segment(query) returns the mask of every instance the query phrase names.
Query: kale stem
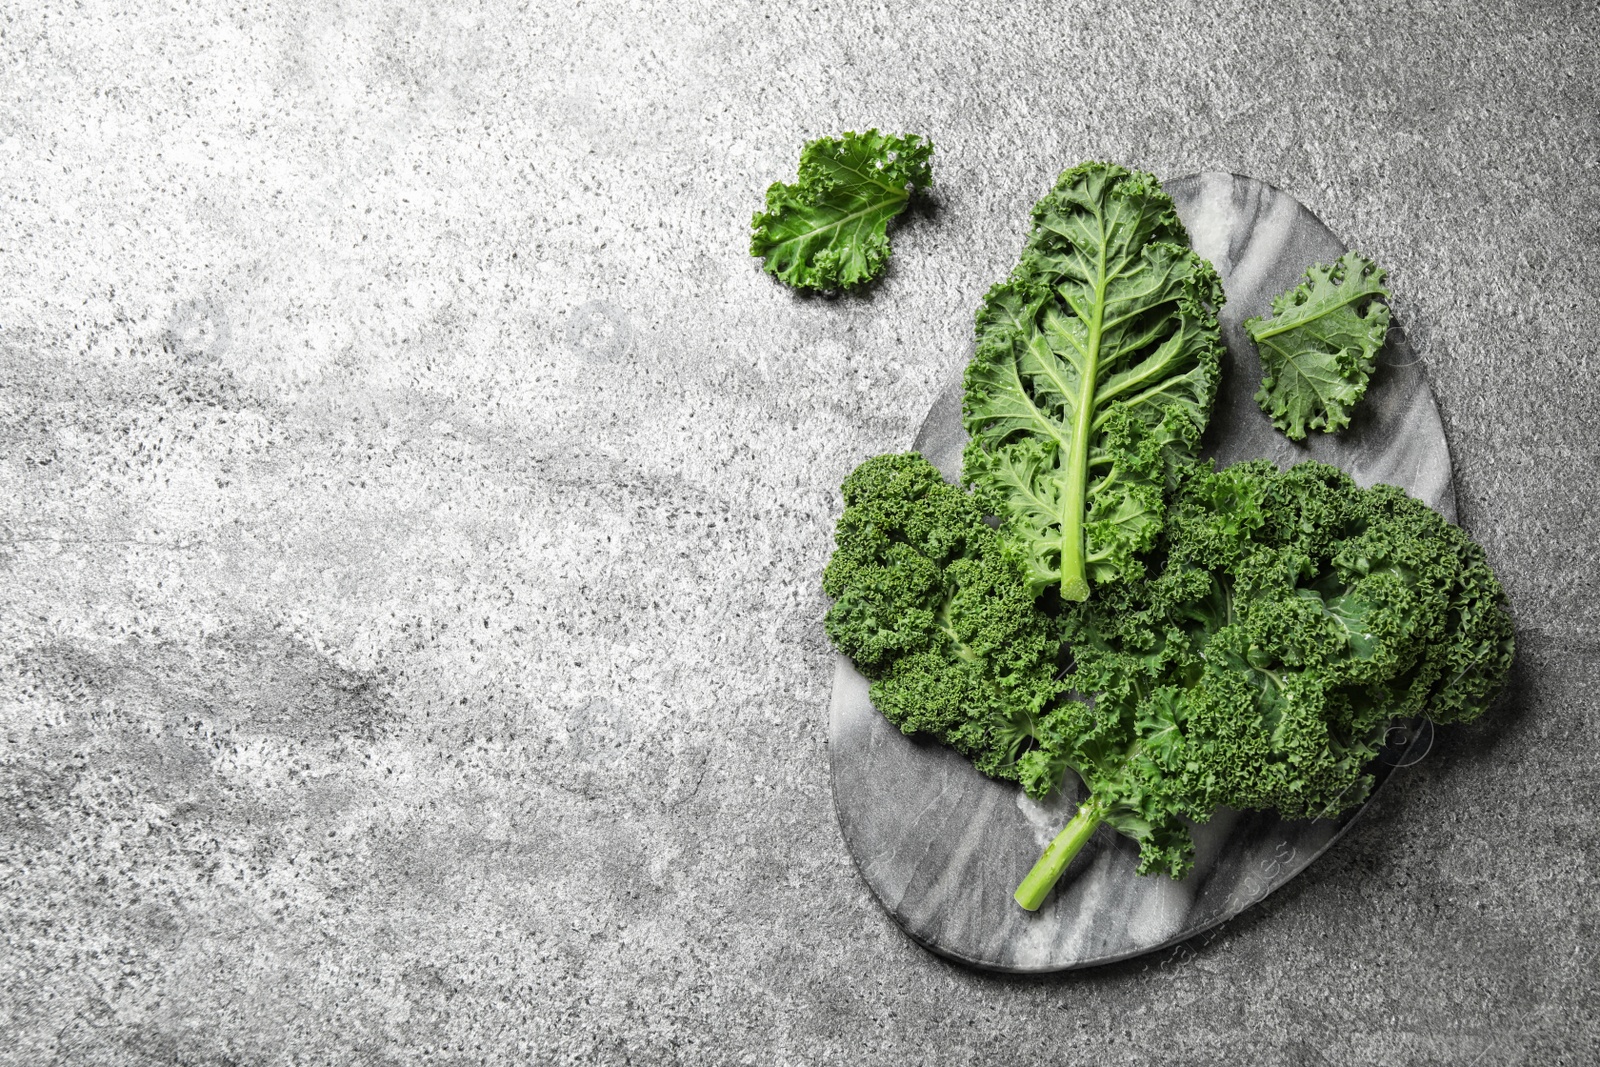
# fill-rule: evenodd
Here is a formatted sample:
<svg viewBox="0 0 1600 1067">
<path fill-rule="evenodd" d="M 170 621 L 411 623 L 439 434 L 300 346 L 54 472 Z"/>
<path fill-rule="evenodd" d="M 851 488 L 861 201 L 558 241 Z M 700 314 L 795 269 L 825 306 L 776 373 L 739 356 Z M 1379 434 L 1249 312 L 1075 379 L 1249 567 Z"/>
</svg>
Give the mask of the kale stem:
<svg viewBox="0 0 1600 1067">
<path fill-rule="evenodd" d="M 1071 861 L 1083 847 L 1102 820 L 1104 814 L 1092 799 L 1084 802 L 1063 830 L 1058 834 L 1019 885 L 1014 895 L 1016 902 L 1025 910 L 1034 911 L 1039 908 Z"/>
<path fill-rule="evenodd" d="M 1085 564 L 1085 533 L 1086 487 L 1091 434 L 1095 411 L 1108 279 L 1104 215 L 1099 215 L 1101 237 L 1093 308 L 1088 323 L 1083 363 L 1078 367 L 1080 379 L 1067 461 L 1068 467 L 1063 502 L 1061 556 L 1061 597 L 1068 601 L 1084 601 L 1089 595 Z"/>
</svg>

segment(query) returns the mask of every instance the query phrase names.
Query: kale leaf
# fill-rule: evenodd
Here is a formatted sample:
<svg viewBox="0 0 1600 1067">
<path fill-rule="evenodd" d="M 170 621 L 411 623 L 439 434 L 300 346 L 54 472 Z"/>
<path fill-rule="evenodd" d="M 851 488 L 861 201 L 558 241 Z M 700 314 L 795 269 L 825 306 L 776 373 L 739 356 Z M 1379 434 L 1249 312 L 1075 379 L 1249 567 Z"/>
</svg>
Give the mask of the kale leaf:
<svg viewBox="0 0 1600 1067">
<path fill-rule="evenodd" d="M 859 466 L 843 483 L 845 509 L 836 529 L 836 549 L 824 573 L 823 590 L 835 600 L 825 619 L 826 633 L 872 682 L 870 697 L 875 707 L 905 732 L 930 735 L 964 753 L 987 775 L 1017 780 L 1017 754 L 1033 743 L 1038 715 L 1062 692 L 1056 663 L 1062 647 L 1054 621 L 1039 611 L 1016 566 L 969 496 L 943 480 L 936 468 L 918 453 L 872 457 Z M 1040 797 L 1056 784 L 1036 780 L 1029 790 Z"/>
<path fill-rule="evenodd" d="M 1374 780 L 1368 768 L 1394 722 L 1426 715 L 1438 723 L 1467 722 L 1480 716 L 1508 678 L 1515 637 L 1501 589 L 1478 546 L 1430 508 L 1391 485 L 1360 489 L 1339 469 L 1310 461 L 1281 473 L 1268 461 L 1252 461 L 1217 471 L 1198 463 L 1183 474 L 1159 548 L 1160 567 L 1145 580 L 1118 585 L 1063 615 L 1063 634 L 1076 662 L 1063 683 L 1081 699 L 1060 702 L 1036 724 L 1040 746 L 1022 755 L 1022 781 L 1076 770 L 1091 794 L 1063 835 L 1070 841 L 1101 820 L 1141 843 L 1140 872 L 1163 871 L 1180 878 L 1192 864 L 1193 843 L 1182 819 L 1206 821 L 1218 807 L 1274 810 L 1287 819 L 1335 817 L 1366 799 Z M 1071 855 L 1047 853 L 1017 893 L 1023 907 L 1037 907 Z"/>
<path fill-rule="evenodd" d="M 1105 163 L 1088 163 L 1066 172 L 1032 211 L 1033 227 L 1019 262 L 1007 280 L 990 290 L 977 316 L 977 346 L 965 375 L 964 422 L 970 436 L 962 473 L 983 508 L 1000 517 L 1036 591 L 1058 584 L 1063 599 L 1081 601 L 1089 595 L 1089 583 L 1131 578 L 1141 572 L 1137 556 L 1153 545 L 1162 525 L 1163 496 L 1183 464 L 1194 456 L 1214 398 L 1222 348 L 1216 316 L 1224 297 L 1215 269 L 1191 251 L 1172 202 L 1152 176 Z"/>
<path fill-rule="evenodd" d="M 864 133 L 847 132 L 838 138 L 821 137 L 803 147 L 795 184 L 773 183 L 766 192 L 766 209 L 752 217 L 751 255 L 764 258 L 764 269 L 792 286 L 820 290 L 851 288 L 881 276 L 890 256 L 887 224 L 907 208 L 912 193 L 930 187 L 932 142 L 916 135 L 892 136 L 870 129 Z"/>
<path fill-rule="evenodd" d="M 1045 796 L 1075 772 L 1089 795 L 1016 891 L 1022 907 L 1037 909 L 1078 850 L 1102 822 L 1139 842 L 1139 873 L 1187 874 L 1195 852 L 1187 821 L 1206 822 L 1218 807 L 1274 810 L 1287 818 L 1335 817 L 1366 799 L 1373 781 L 1369 768 L 1393 722 L 1425 715 L 1442 724 L 1475 720 L 1505 684 L 1515 646 L 1503 593 L 1477 545 L 1432 510 L 1390 485 L 1361 489 L 1335 467 L 1306 462 L 1284 473 L 1262 460 L 1218 470 L 1198 462 L 1183 468 L 1146 576 L 1101 588 L 1093 600 L 1048 611 L 1030 589 L 1020 562 L 973 501 L 917 453 L 870 458 L 846 479 L 835 552 L 824 573 L 829 637 L 870 679 L 873 704 L 906 733 L 926 735 L 958 749 L 986 775 L 1018 782 L 1033 797 Z"/>
<path fill-rule="evenodd" d="M 1283 472 L 1264 460 L 1218 469 L 1195 458 L 1219 376 L 1221 285 L 1212 267 L 1189 251 L 1171 201 L 1150 176 L 1100 162 L 1068 170 L 1034 210 L 1032 231 L 1016 270 L 988 294 L 977 318 L 977 348 L 965 376 L 963 492 L 916 453 L 870 458 L 846 479 L 834 554 L 824 573 L 829 638 L 872 680 L 870 699 L 900 729 L 951 744 L 986 775 L 1016 781 L 1032 797 L 1048 795 L 1075 773 L 1088 795 L 1015 892 L 1019 905 L 1034 910 L 1102 822 L 1140 844 L 1139 871 L 1182 877 L 1194 863 L 1190 827 L 1221 808 L 1272 810 L 1287 818 L 1335 817 L 1365 800 L 1374 782 L 1370 767 L 1394 722 L 1427 716 L 1440 723 L 1471 721 L 1484 712 L 1509 677 L 1515 638 L 1504 595 L 1480 548 L 1435 512 L 1391 485 L 1362 489 L 1335 467 L 1307 462 Z M 1363 386 L 1388 320 L 1382 271 L 1349 255 L 1274 303 L 1274 317 L 1249 323 L 1273 375 L 1264 394 L 1315 394 L 1283 401 L 1303 429 L 1344 425 L 1352 397 L 1318 389 L 1318 360 Z"/>
<path fill-rule="evenodd" d="M 1271 315 L 1247 320 L 1244 327 L 1258 347 L 1264 371 L 1263 383 L 1255 398 L 1279 430 L 1295 441 L 1304 440 L 1308 428 L 1334 432 L 1349 425 L 1352 409 L 1364 396 L 1377 354 L 1384 342 L 1390 319 L 1385 271 L 1353 251 L 1331 264 L 1310 267 L 1302 284 L 1274 298 Z"/>
</svg>

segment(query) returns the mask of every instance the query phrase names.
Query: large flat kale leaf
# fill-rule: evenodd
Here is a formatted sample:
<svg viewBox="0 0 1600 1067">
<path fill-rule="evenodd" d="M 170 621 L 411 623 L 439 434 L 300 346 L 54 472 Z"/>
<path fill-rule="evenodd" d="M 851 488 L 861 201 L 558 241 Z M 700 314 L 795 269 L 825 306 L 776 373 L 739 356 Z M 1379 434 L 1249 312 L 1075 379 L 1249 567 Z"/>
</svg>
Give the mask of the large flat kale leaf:
<svg viewBox="0 0 1600 1067">
<path fill-rule="evenodd" d="M 1033 210 L 1032 229 L 1020 261 L 1007 280 L 990 290 L 977 316 L 977 347 L 965 377 L 964 422 L 970 436 L 962 474 L 983 507 L 1001 518 L 1036 590 L 1058 583 L 1063 599 L 1082 601 L 1094 582 L 1137 576 L 1137 555 L 1151 548 L 1162 526 L 1163 494 L 1196 451 L 1214 398 L 1222 348 L 1216 315 L 1224 300 L 1220 281 L 1211 265 L 1192 252 L 1172 201 L 1151 175 L 1103 163 L 1088 163 L 1066 172 Z"/>
</svg>

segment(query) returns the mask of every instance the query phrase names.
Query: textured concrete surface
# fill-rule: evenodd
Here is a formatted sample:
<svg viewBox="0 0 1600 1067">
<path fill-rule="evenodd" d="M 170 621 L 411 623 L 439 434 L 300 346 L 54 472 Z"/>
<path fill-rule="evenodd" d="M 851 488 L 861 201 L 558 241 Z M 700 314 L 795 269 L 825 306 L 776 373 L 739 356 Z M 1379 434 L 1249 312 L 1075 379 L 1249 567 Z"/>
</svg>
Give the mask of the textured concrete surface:
<svg viewBox="0 0 1600 1067">
<path fill-rule="evenodd" d="M 1591 3 L 1380 4 L 706 3 L 164 5 L 158 2 L 9 5 L 0 24 L 0 962 L 0 1061 L 7 1064 L 880 1063 L 1581 1064 L 1600 1050 L 1600 825 L 1597 582 L 1600 393 L 1593 263 L 1600 250 L 1600 22 Z M 1003 979 L 941 962 L 910 943 L 872 901 L 839 841 L 823 752 L 830 667 L 818 587 L 842 475 L 867 454 L 903 447 L 966 347 L 972 308 L 1016 256 L 1028 206 L 1062 167 L 1108 157 L 1169 175 L 1228 168 L 1276 182 L 1391 270 L 1398 311 L 1430 373 L 1454 453 L 1461 518 L 1505 577 L 1523 640 L 1514 702 L 1499 719 L 1452 734 L 1306 875 L 1222 929 L 1160 956 L 1063 978 Z M 933 136 L 938 200 L 899 229 L 890 276 L 861 298 L 799 299 L 764 277 L 744 252 L 749 214 L 809 136 L 871 124 Z"/>
</svg>

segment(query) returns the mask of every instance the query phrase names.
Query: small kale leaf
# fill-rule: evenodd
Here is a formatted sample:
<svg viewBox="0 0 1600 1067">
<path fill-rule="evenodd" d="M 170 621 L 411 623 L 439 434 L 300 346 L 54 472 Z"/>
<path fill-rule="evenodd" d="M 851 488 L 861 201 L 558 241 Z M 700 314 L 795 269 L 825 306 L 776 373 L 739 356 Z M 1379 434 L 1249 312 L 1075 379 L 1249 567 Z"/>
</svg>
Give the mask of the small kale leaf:
<svg viewBox="0 0 1600 1067">
<path fill-rule="evenodd" d="M 1382 347 L 1390 319 L 1385 270 L 1355 252 L 1348 252 L 1332 265 L 1313 265 L 1300 285 L 1274 298 L 1271 315 L 1248 319 L 1244 326 L 1258 347 L 1264 371 L 1263 385 L 1255 398 L 1279 430 L 1295 441 L 1304 440 L 1308 428 L 1334 432 L 1349 425 L 1352 408 L 1364 397 L 1377 353 Z"/>
<path fill-rule="evenodd" d="M 890 256 L 887 224 L 905 210 L 913 193 L 930 187 L 932 142 L 916 135 L 894 136 L 870 129 L 863 133 L 847 132 L 838 138 L 823 137 L 806 145 L 802 151 L 795 184 L 773 183 L 766 192 L 766 210 L 753 215 L 750 254 L 764 259 L 764 269 L 793 287 L 821 290 L 846 289 L 866 283 L 882 274 Z"/>
</svg>

